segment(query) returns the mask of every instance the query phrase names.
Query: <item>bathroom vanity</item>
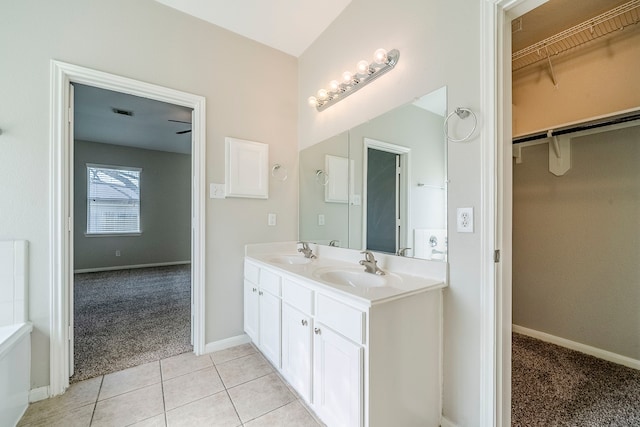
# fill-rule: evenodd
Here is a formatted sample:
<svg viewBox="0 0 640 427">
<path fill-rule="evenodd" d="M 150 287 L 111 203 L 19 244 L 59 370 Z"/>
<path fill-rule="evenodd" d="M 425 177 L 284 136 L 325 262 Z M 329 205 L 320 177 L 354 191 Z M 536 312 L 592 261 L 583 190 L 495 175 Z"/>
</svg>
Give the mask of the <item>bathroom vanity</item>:
<svg viewBox="0 0 640 427">
<path fill-rule="evenodd" d="M 389 426 L 394 425 L 439 426 L 441 410 L 442 288 L 446 286 L 447 264 L 403 258 L 374 253 L 380 268 L 385 271 L 384 275 L 365 273 L 358 261 L 363 258 L 359 251 L 322 246 L 310 245 L 316 258 L 306 258 L 298 252 L 295 242 L 285 243 L 248 245 L 246 250 L 244 292 L 244 329 L 253 342 L 316 413 L 327 426 Z"/>
</svg>

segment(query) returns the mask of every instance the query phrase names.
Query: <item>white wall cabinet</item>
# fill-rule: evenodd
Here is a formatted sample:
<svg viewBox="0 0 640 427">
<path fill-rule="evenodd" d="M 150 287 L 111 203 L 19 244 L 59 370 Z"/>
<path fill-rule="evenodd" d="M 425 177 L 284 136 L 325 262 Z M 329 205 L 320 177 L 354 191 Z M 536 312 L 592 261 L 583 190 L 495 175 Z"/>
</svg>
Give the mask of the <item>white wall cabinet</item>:
<svg viewBox="0 0 640 427">
<path fill-rule="evenodd" d="M 300 277 L 266 263 L 257 262 L 248 257 L 245 261 L 245 330 L 257 346 L 274 364 L 283 376 L 328 426 L 379 427 L 413 425 L 435 427 L 439 425 L 441 410 L 441 340 L 442 290 L 433 290 L 375 304 L 350 298 L 326 285 Z"/>
</svg>

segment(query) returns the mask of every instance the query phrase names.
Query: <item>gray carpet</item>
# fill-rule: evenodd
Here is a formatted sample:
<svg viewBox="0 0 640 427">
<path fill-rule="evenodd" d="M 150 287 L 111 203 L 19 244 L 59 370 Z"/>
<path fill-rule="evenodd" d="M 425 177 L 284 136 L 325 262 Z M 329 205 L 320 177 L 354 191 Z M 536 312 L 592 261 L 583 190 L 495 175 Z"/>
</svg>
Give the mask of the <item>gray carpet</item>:
<svg viewBox="0 0 640 427">
<path fill-rule="evenodd" d="M 619 365 L 519 334 L 513 333 L 512 421 L 512 426 L 640 426 L 640 371 Z"/>
<path fill-rule="evenodd" d="M 190 344 L 190 265 L 175 266 L 76 274 L 74 280 L 74 294 L 75 324 L 74 333 L 75 347 L 74 352 L 75 372 L 70 381 L 75 382 L 193 350 Z"/>
</svg>

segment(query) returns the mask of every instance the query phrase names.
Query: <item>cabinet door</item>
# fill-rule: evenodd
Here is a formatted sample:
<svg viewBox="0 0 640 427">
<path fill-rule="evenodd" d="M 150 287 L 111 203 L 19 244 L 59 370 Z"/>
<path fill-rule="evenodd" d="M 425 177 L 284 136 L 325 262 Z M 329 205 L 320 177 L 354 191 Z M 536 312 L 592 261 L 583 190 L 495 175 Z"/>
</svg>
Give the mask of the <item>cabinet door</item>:
<svg viewBox="0 0 640 427">
<path fill-rule="evenodd" d="M 259 345 L 259 309 L 258 286 L 246 280 L 244 282 L 244 329 L 247 334 L 256 345 Z"/>
<path fill-rule="evenodd" d="M 313 372 L 313 401 L 312 406 L 324 423 L 330 426 L 361 426 L 363 417 L 363 351 L 362 347 L 334 332 L 329 327 L 317 322 L 314 327 Z"/>
<path fill-rule="evenodd" d="M 280 351 L 281 342 L 280 338 L 281 324 L 281 302 L 280 298 L 266 291 L 259 289 L 259 334 L 260 338 L 259 343 L 259 347 L 263 354 L 278 368 L 280 368 Z"/>
<path fill-rule="evenodd" d="M 311 402 L 312 348 L 312 321 L 311 317 L 302 313 L 291 306 L 287 303 L 283 304 L 282 319 L 282 373 L 285 378 L 301 396 L 307 402 Z"/>
</svg>

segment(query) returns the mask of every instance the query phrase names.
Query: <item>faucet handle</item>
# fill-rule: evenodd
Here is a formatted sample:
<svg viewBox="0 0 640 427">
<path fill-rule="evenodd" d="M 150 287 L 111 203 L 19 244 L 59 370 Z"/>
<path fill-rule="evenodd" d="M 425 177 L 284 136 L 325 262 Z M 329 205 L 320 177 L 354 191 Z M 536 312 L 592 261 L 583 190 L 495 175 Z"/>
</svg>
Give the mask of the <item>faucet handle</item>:
<svg viewBox="0 0 640 427">
<path fill-rule="evenodd" d="M 372 252 L 368 250 L 360 251 L 362 252 L 360 253 L 365 255 L 365 260 L 369 262 L 374 262 L 376 261 L 374 256 Z"/>
</svg>

